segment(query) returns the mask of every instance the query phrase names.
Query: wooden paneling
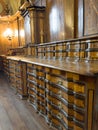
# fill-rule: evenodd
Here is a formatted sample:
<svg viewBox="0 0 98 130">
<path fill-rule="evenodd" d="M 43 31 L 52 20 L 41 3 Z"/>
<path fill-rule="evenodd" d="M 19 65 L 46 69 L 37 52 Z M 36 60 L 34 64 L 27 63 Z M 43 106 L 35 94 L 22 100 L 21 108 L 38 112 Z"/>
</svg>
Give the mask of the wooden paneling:
<svg viewBox="0 0 98 130">
<path fill-rule="evenodd" d="M 62 40 L 64 39 L 73 38 L 74 32 L 74 0 L 68 0 L 70 1 L 64 0 L 59 0 L 61 1 L 57 0 L 53 1 L 54 0 L 48 0 L 46 6 L 47 13 L 46 11 L 47 17 L 47 29 L 48 29 L 50 30 L 47 30 L 47 35 L 50 35 L 48 36 L 47 36 L 47 40 L 50 41 Z M 49 24 L 49 28 L 48 27 Z"/>
<path fill-rule="evenodd" d="M 9 39 L 8 41 L 7 38 L 5 38 L 3 34 L 4 34 L 5 29 L 6 31 L 7 25 L 8 24 L 3 23 L 1 24 L 0 25 L 0 54 L 6 54 L 6 52 L 8 48 L 10 45 Z"/>
<path fill-rule="evenodd" d="M 9 24 L 8 26 L 8 22 L 4 22 L 0 23 L 0 35 L 1 33 L 0 38 L 0 54 L 6 54 L 8 49 L 13 47 L 17 47 L 18 45 L 18 41 L 17 37 L 15 33 L 17 32 L 17 21 L 13 21 L 15 22 L 9 23 Z M 8 39 L 4 34 L 7 28 L 9 28 L 13 31 L 12 38 L 13 39 L 9 40 Z"/>
<path fill-rule="evenodd" d="M 12 45 L 11 46 L 12 48 L 17 47 L 18 47 L 19 43 L 18 45 L 18 33 L 17 20 L 16 20 L 12 22 L 10 26 L 10 28 L 11 28 L 13 32 L 13 36 L 11 42 Z"/>
<path fill-rule="evenodd" d="M 31 8 L 33 9 L 29 10 L 30 17 L 30 21 L 31 33 L 31 39 L 32 43 L 42 43 L 46 41 L 45 38 L 46 40 L 45 35 L 45 8 Z"/>
<path fill-rule="evenodd" d="M 45 23 L 44 18 L 45 20 L 45 9 L 44 7 L 40 7 L 32 6 L 33 7 L 28 7 L 27 11 L 22 15 L 26 15 L 24 16 L 24 20 L 25 36 L 25 40 L 26 44 L 33 43 L 41 43 L 45 42 L 46 37 L 45 36 L 45 28 L 44 30 Z"/>
<path fill-rule="evenodd" d="M 98 0 L 84 0 L 84 35 L 89 35 L 98 33 Z"/>
<path fill-rule="evenodd" d="M 74 37 L 82 37 L 83 35 L 84 28 L 83 25 L 83 16 L 84 18 L 83 13 L 83 7 L 84 9 L 83 5 L 83 1 L 85 0 L 75 0 L 74 7 L 75 5 L 75 9 L 74 16 L 75 14 L 74 21 L 75 26 L 74 24 L 75 28 Z"/>
<path fill-rule="evenodd" d="M 6 54 L 9 48 L 14 48 L 19 46 L 19 40 L 20 38 L 20 45 L 24 45 L 25 41 L 24 36 L 21 35 L 21 30 L 23 29 L 24 31 L 24 25 L 23 21 L 24 23 L 23 19 L 20 19 L 19 22 L 19 26 L 17 20 L 18 19 L 16 19 L 11 22 L 10 19 L 9 20 L 10 22 L 6 21 L 8 20 L 4 21 L 1 21 L 0 24 L 0 54 Z M 7 40 L 9 39 L 4 35 L 6 34 L 4 34 L 8 27 L 9 28 L 11 29 L 13 33 L 12 34 L 12 39 L 11 40 Z M 18 40 L 18 36 L 19 34 L 19 39 Z M 18 32 L 19 30 L 19 33 Z"/>
<path fill-rule="evenodd" d="M 19 40 L 20 46 L 24 46 L 25 44 L 25 36 L 24 32 L 25 34 L 24 29 L 24 21 L 23 17 L 21 17 L 17 20 L 20 20 L 16 22 L 18 22 L 18 32 L 19 30 L 18 34 L 19 32 L 19 38 L 18 36 Z"/>
<path fill-rule="evenodd" d="M 30 19 L 29 14 L 27 14 L 24 19 L 24 23 L 25 35 L 25 42 L 26 44 L 31 43 L 31 34 L 30 23 Z"/>
</svg>

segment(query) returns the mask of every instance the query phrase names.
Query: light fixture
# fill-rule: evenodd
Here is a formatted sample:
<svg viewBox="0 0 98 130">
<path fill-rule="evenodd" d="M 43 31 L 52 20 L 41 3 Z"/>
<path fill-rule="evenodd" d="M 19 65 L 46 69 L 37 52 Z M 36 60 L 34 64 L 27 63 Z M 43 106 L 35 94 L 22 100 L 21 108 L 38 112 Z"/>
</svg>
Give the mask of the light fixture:
<svg viewBox="0 0 98 130">
<path fill-rule="evenodd" d="M 14 36 L 12 29 L 9 28 L 8 27 L 4 33 L 4 35 L 8 40 L 12 40 L 12 39 Z"/>
<path fill-rule="evenodd" d="M 5 36 L 8 40 L 12 40 L 13 37 L 15 37 L 15 33 L 13 31 L 10 27 L 11 25 L 9 21 L 8 21 L 6 30 L 5 31 L 3 35 L 4 35 L 4 38 Z M 8 17 L 9 17 L 9 16 L 8 15 Z"/>
</svg>

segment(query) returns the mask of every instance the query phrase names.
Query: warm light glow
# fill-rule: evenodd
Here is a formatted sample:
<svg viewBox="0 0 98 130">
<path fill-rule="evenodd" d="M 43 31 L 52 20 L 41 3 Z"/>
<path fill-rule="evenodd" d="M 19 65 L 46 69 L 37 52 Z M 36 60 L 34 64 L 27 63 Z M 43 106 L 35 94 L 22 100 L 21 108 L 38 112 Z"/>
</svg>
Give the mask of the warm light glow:
<svg viewBox="0 0 98 130">
<path fill-rule="evenodd" d="M 22 30 L 24 29 L 20 30 L 20 36 L 23 37 L 24 37 L 24 30 Z"/>
<path fill-rule="evenodd" d="M 15 30 L 15 37 L 18 37 L 18 30 Z"/>
<path fill-rule="evenodd" d="M 50 27 L 51 31 L 55 32 L 54 33 L 60 30 L 60 25 L 59 16 L 58 9 L 57 8 L 53 8 L 51 11 L 50 18 Z"/>
<path fill-rule="evenodd" d="M 8 38 L 8 40 L 11 40 L 14 35 L 13 34 L 12 30 L 9 28 L 8 27 L 4 33 L 4 36 Z"/>
</svg>

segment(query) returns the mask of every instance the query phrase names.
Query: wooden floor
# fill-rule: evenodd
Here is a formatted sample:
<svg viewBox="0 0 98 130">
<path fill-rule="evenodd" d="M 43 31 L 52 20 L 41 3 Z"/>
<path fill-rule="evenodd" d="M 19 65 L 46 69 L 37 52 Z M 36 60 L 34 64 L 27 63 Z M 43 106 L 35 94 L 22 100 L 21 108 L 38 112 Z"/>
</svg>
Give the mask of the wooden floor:
<svg viewBox="0 0 98 130">
<path fill-rule="evenodd" d="M 32 107 L 27 101 L 23 100 L 22 100 L 16 95 L 14 90 L 10 87 L 5 76 L 0 72 L 0 130 L 52 130 L 52 128 L 49 128 L 49 127 L 46 122 L 44 118 L 35 112 L 35 111 Z"/>
</svg>

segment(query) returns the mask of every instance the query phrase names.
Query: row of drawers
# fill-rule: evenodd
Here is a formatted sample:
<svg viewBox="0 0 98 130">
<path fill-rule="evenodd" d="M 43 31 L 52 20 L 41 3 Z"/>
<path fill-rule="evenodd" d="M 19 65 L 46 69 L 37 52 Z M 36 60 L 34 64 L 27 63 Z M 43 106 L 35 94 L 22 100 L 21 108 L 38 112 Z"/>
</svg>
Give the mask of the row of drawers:
<svg viewBox="0 0 98 130">
<path fill-rule="evenodd" d="M 85 77 L 81 76 L 81 75 L 69 72 L 59 70 L 46 67 L 28 63 L 14 61 L 10 60 L 8 64 L 9 70 L 9 76 L 11 80 L 11 84 L 16 88 L 18 93 L 23 96 L 25 95 L 28 96 L 28 100 L 33 107 L 34 107 L 36 111 L 44 116 L 47 122 L 51 126 L 53 126 L 60 130 L 86 130 L 87 128 L 87 120 L 91 122 L 92 122 L 91 118 L 88 114 L 87 110 L 93 111 L 89 107 L 88 109 L 88 104 L 90 103 L 93 98 L 93 94 L 91 94 L 91 98 L 90 100 L 90 95 L 88 90 L 87 87 L 89 80 L 85 80 Z"/>
<path fill-rule="evenodd" d="M 22 97 L 20 98 L 23 98 L 27 96 L 27 92 L 26 79 L 26 64 L 24 63 L 16 62 L 18 61 L 9 60 L 9 73 L 10 77 L 9 75 L 10 79 L 10 82 L 11 86 L 15 88 L 16 92 Z"/>
<path fill-rule="evenodd" d="M 98 44 L 97 46 L 98 40 L 96 39 L 94 40 L 89 40 L 85 41 L 85 40 L 80 42 L 80 41 L 73 42 L 69 42 L 63 43 L 65 42 L 61 43 L 63 42 L 59 43 L 49 44 L 44 45 L 32 46 L 30 48 L 30 46 L 26 48 L 24 48 L 24 55 L 29 55 L 29 56 L 31 55 L 35 57 L 50 59 L 64 59 L 69 58 L 69 61 L 71 57 L 74 60 L 80 60 L 82 59 L 87 60 L 94 59 L 98 59 Z"/>
<path fill-rule="evenodd" d="M 64 52 L 66 51 L 51 52 L 38 52 L 37 55 L 38 58 L 55 59 L 65 59 L 69 58 L 70 61 L 70 58 L 73 58 L 73 60 L 77 59 L 78 60 L 83 60 L 81 59 L 87 60 L 94 59 L 98 59 L 98 50 L 94 50 L 86 51 L 81 50 L 81 51 L 70 50 L 68 51 Z"/>
<path fill-rule="evenodd" d="M 27 82 L 29 97 L 29 101 L 34 107 L 37 111 L 45 116 L 47 122 L 51 125 L 58 128 L 58 129 L 71 130 L 75 129 L 76 130 L 84 130 L 85 118 L 86 115 L 85 114 L 86 103 L 85 94 L 86 94 L 85 85 L 83 82 L 81 82 L 78 75 L 72 75 L 69 73 L 64 73 L 60 71 L 57 70 L 52 70 L 48 68 L 41 67 L 41 66 L 27 64 Z M 61 72 L 61 76 L 57 76 L 60 74 Z M 64 77 L 65 75 L 65 79 Z"/>
<path fill-rule="evenodd" d="M 98 41 L 96 40 L 92 40 L 94 41 L 82 41 L 81 43 L 79 42 L 75 42 L 69 43 L 71 42 L 57 44 L 51 45 L 46 45 L 48 46 L 42 45 L 44 46 L 38 46 L 36 49 L 36 53 L 38 57 L 47 58 L 64 59 L 69 57 L 70 58 L 86 59 L 93 59 L 93 58 L 97 59 L 98 57 L 98 47 L 97 43 Z"/>
</svg>

